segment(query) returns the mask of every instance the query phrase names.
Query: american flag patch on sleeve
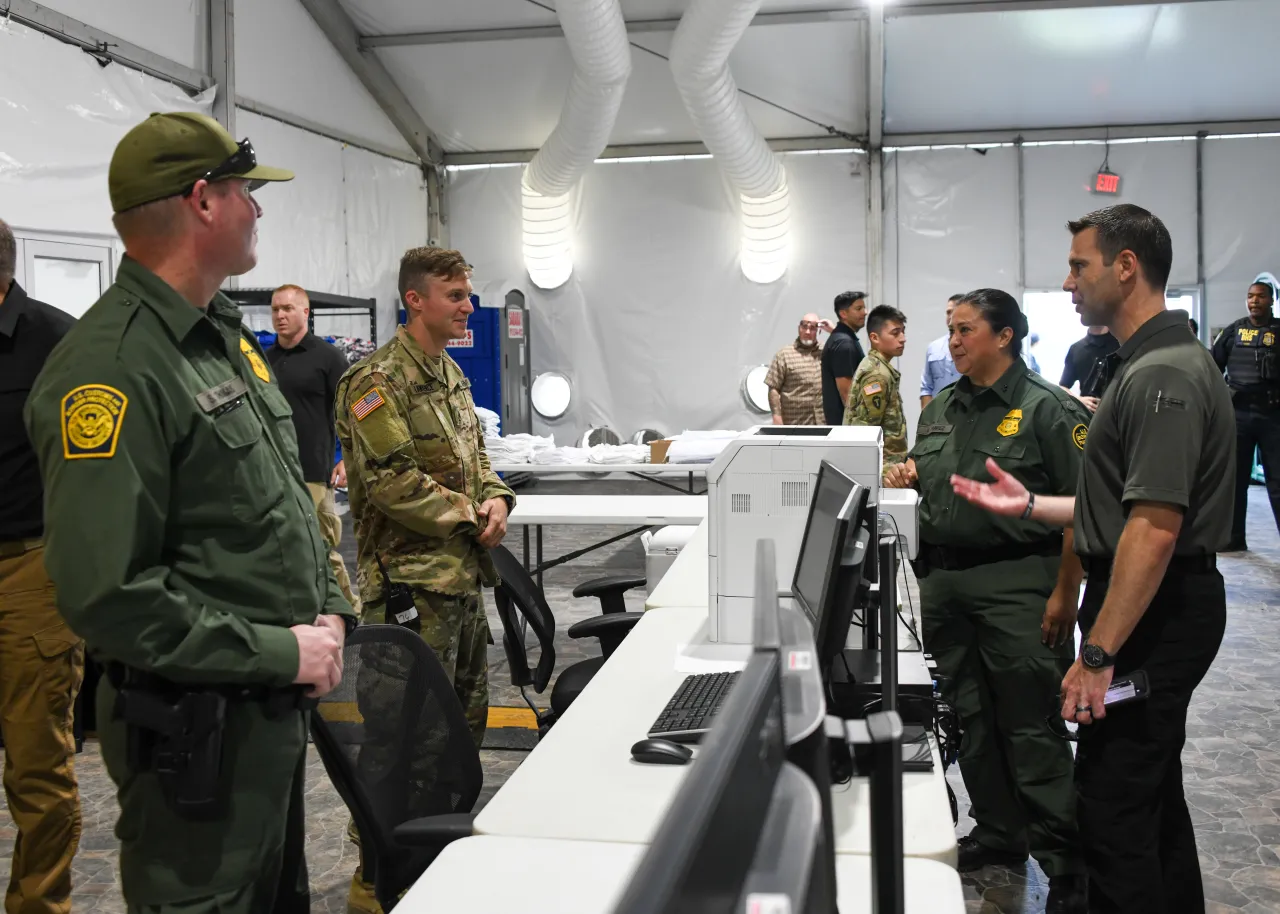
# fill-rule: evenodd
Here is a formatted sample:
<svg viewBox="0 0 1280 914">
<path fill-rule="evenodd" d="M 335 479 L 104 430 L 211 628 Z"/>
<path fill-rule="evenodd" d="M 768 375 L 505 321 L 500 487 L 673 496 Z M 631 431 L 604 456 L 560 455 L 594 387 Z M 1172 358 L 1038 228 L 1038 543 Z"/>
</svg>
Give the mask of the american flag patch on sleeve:
<svg viewBox="0 0 1280 914">
<path fill-rule="evenodd" d="M 375 388 L 354 404 L 351 409 L 352 413 L 356 420 L 362 420 L 378 408 L 382 406 L 385 402 L 379 390 Z"/>
</svg>

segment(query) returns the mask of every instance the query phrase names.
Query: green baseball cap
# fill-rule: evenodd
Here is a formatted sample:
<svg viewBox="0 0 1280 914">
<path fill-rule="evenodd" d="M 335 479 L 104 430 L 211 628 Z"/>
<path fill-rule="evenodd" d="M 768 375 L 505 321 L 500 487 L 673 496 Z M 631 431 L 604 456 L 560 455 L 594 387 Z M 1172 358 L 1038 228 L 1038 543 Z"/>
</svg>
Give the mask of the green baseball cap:
<svg viewBox="0 0 1280 914">
<path fill-rule="evenodd" d="M 113 212 L 118 213 L 148 203 L 188 192 L 196 181 L 235 177 L 249 179 L 255 188 L 266 182 L 293 180 L 294 174 L 290 171 L 257 164 L 255 152 L 247 140 L 238 143 L 215 119 L 195 112 L 152 113 L 148 119 L 130 130 L 116 146 L 109 168 L 108 183 Z"/>
</svg>

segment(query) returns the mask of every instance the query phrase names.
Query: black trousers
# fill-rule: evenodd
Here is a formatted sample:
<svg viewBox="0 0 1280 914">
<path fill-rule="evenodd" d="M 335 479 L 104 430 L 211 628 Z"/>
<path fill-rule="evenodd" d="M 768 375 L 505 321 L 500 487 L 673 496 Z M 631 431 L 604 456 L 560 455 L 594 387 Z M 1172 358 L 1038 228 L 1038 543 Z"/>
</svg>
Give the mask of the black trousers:
<svg viewBox="0 0 1280 914">
<path fill-rule="evenodd" d="M 1235 494 L 1231 544 L 1237 546 L 1246 543 L 1246 524 L 1247 498 L 1255 449 L 1260 450 L 1266 485 L 1277 527 L 1280 528 L 1280 410 L 1264 410 L 1251 407 L 1237 407 L 1235 411 L 1237 444 Z"/>
<path fill-rule="evenodd" d="M 1186 738 L 1186 718 L 1192 694 L 1212 664 L 1224 635 L 1226 611 L 1224 578 L 1216 571 L 1192 574 L 1169 571 L 1141 621 L 1117 655 L 1115 678 L 1139 668 L 1146 671 L 1151 686 L 1149 699 L 1110 709 L 1105 719 L 1080 728 L 1075 776 L 1080 830 L 1089 882 L 1089 912 L 1100 914 L 1204 914 L 1205 902 L 1192 822 L 1184 795 L 1180 755 Z M 1086 636 L 1100 610 L 1107 587 L 1106 579 L 1091 576 L 1081 605 L 1080 624 Z"/>
</svg>

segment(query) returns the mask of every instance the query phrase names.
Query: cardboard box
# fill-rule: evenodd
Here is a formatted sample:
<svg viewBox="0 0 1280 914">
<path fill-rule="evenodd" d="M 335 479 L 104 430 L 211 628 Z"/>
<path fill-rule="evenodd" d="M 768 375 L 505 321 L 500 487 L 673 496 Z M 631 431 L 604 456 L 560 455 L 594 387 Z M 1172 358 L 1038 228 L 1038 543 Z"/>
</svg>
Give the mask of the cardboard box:
<svg viewBox="0 0 1280 914">
<path fill-rule="evenodd" d="M 667 462 L 667 456 L 668 450 L 674 439 L 662 439 L 650 442 L 650 463 L 657 464 Z"/>
</svg>

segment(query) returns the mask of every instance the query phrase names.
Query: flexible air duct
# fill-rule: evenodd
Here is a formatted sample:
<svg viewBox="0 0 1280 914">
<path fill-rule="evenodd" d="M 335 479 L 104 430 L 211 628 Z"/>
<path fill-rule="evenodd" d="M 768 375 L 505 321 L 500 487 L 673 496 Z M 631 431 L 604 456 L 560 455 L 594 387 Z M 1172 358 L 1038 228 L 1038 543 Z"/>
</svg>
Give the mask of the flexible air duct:
<svg viewBox="0 0 1280 914">
<path fill-rule="evenodd" d="M 670 59 L 674 79 L 687 110 L 709 151 L 714 155 L 740 196 L 742 206 L 741 267 L 746 278 L 764 284 L 782 277 L 788 263 L 789 195 L 782 165 L 750 119 L 728 67 L 728 57 L 757 12 L 762 0 L 693 0 L 675 32 Z"/>
<path fill-rule="evenodd" d="M 558 0 L 557 12 L 575 67 L 557 125 L 524 172 L 522 183 L 523 247 L 526 268 L 537 287 L 548 289 L 562 285 L 572 273 L 570 193 L 583 173 L 607 145 L 631 70 L 630 49 L 619 0 Z"/>
</svg>

